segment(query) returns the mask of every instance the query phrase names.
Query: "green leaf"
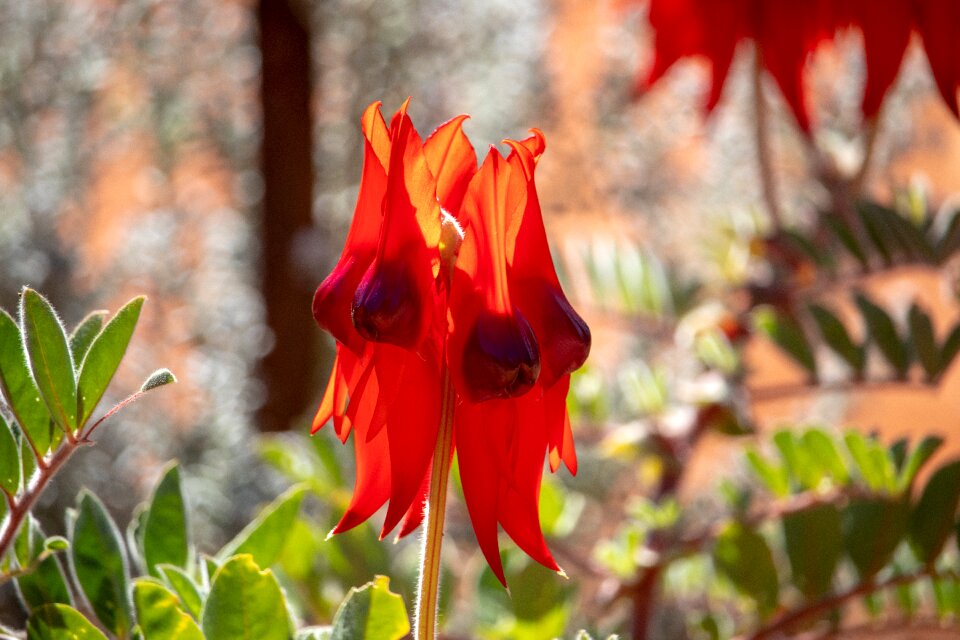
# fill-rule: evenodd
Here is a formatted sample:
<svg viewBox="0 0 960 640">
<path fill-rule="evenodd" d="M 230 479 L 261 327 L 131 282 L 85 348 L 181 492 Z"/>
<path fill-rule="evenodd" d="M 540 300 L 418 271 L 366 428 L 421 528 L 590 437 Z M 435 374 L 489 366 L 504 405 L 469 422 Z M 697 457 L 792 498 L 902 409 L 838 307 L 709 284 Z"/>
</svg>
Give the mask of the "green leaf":
<svg viewBox="0 0 960 640">
<path fill-rule="evenodd" d="M 101 331 L 108 312 L 104 310 L 98 310 L 90 313 L 74 328 L 69 337 L 69 344 L 75 367 L 78 369 L 93 341 Z"/>
<path fill-rule="evenodd" d="M 943 262 L 954 252 L 960 247 L 960 209 L 953 212 L 952 216 L 944 231 L 936 243 L 936 254 L 938 262 Z"/>
<path fill-rule="evenodd" d="M 72 528 L 71 539 L 71 560 L 74 574 L 93 611 L 108 630 L 122 638 L 127 637 L 133 625 L 132 607 L 129 598 L 129 586 L 128 569 L 119 531 L 103 505 L 93 494 L 85 491 L 80 496 L 77 516 Z"/>
<path fill-rule="evenodd" d="M 893 320 L 882 308 L 875 304 L 862 294 L 856 294 L 855 301 L 867 326 L 870 337 L 901 379 L 906 377 L 910 363 L 910 356 L 906 344 L 900 339 Z"/>
<path fill-rule="evenodd" d="M 31 640 L 107 640 L 105 635 L 90 622 L 79 612 L 65 604 L 50 604 L 36 609 L 29 617 L 27 623 L 27 637 Z"/>
<path fill-rule="evenodd" d="M 22 600 L 28 609 L 32 610 L 47 604 L 72 604 L 64 573 L 58 560 L 53 554 L 45 559 L 31 572 L 16 579 L 17 589 Z M 39 525 L 32 515 L 28 515 L 15 542 L 14 552 L 18 567 L 30 567 L 45 549 L 45 537 Z"/>
<path fill-rule="evenodd" d="M 209 594 L 205 603 L 201 618 L 201 625 L 207 640 L 288 640 L 292 631 L 283 595 L 271 570 L 260 570 L 250 555 L 239 555 L 224 563 L 214 576 Z"/>
<path fill-rule="evenodd" d="M 755 310 L 754 318 L 758 329 L 764 333 L 768 338 L 789 355 L 815 379 L 817 375 L 817 365 L 810 345 L 799 324 L 791 317 L 777 313 L 772 307 L 762 307 Z"/>
<path fill-rule="evenodd" d="M 893 463 L 886 451 L 875 440 L 866 438 L 863 434 L 853 431 L 849 431 L 842 437 L 851 456 L 856 464 L 861 476 L 871 491 L 896 490 L 896 472 Z"/>
<path fill-rule="evenodd" d="M 915 302 L 910 309 L 908 318 L 911 343 L 919 361 L 924 370 L 928 381 L 934 381 L 942 371 L 940 356 L 940 351 L 936 343 L 931 319 Z"/>
<path fill-rule="evenodd" d="M 869 269 L 869 263 L 866 254 L 848 225 L 838 216 L 830 214 L 826 214 L 823 219 L 827 226 L 832 230 L 839 241 L 847 250 L 860 264 L 865 269 Z"/>
<path fill-rule="evenodd" d="M 886 229 L 871 211 L 866 211 L 862 208 L 858 208 L 858 216 L 869 238 L 881 256 L 885 265 L 890 266 L 892 263 L 892 251 L 889 246 L 890 239 L 886 237 Z"/>
<path fill-rule="evenodd" d="M 6 312 L 0 309 L 0 344 L 5 345 L 0 351 L 0 385 L 17 422 L 42 455 L 50 448 L 52 433 L 54 429 L 51 417 L 29 370 L 21 333 L 16 323 Z"/>
<path fill-rule="evenodd" d="M 78 425 L 77 398 L 77 382 L 64 328 L 49 302 L 33 289 L 25 288 L 21 295 L 21 323 L 31 370 L 38 389 L 53 418 L 65 432 L 75 431 Z"/>
<path fill-rule="evenodd" d="M 794 583 L 807 599 L 812 599 L 822 596 L 830 590 L 834 573 L 842 551 L 842 538 L 840 513 L 833 504 L 815 504 L 805 509 L 787 514 L 782 518 L 785 543 Z"/>
<path fill-rule="evenodd" d="M 156 567 L 164 579 L 177 595 L 185 608 L 194 618 L 199 620 L 201 614 L 203 598 L 198 586 L 186 571 L 176 566 L 160 564 Z"/>
<path fill-rule="evenodd" d="M 769 491 L 778 497 L 787 497 L 790 493 L 789 477 L 785 467 L 776 465 L 769 461 L 754 450 L 751 449 L 746 451 L 747 460 L 754 471 Z"/>
<path fill-rule="evenodd" d="M 724 528 L 716 539 L 713 551 L 713 561 L 718 571 L 729 579 L 738 590 L 756 601 L 761 616 L 766 617 L 776 609 L 779 595 L 778 579 L 771 551 L 763 536 L 739 522 L 733 521 Z"/>
<path fill-rule="evenodd" d="M 811 457 L 806 449 L 800 446 L 799 440 L 792 431 L 782 430 L 773 435 L 773 441 L 786 465 L 790 475 L 797 480 L 798 484 L 805 489 L 816 489 L 823 477 L 823 469 Z"/>
<path fill-rule="evenodd" d="M 813 463 L 818 465 L 833 481 L 836 485 L 845 485 L 849 480 L 849 472 L 846 463 L 837 448 L 835 440 L 822 430 L 811 428 L 801 436 L 801 443 Z"/>
<path fill-rule="evenodd" d="M 144 640 L 204 640 L 204 635 L 192 617 L 183 611 L 180 601 L 177 596 L 162 585 L 149 578 L 142 578 L 134 582 L 133 595 L 138 621 Z"/>
<path fill-rule="evenodd" d="M 960 350 L 960 324 L 957 324 L 951 331 L 945 340 L 940 353 L 941 370 L 944 371 L 948 368 Z"/>
<path fill-rule="evenodd" d="M 177 382 L 177 378 L 169 369 L 161 368 L 150 375 L 141 386 L 140 392 L 144 393 L 163 386 Z"/>
<path fill-rule="evenodd" d="M 910 527 L 910 540 L 911 546 L 918 560 L 927 565 L 931 564 L 936 560 L 953 529 L 957 507 L 960 502 L 960 461 L 955 461 L 937 469 L 927 483 L 911 516 Z"/>
<path fill-rule="evenodd" d="M 146 568 L 151 575 L 160 576 L 156 565 L 163 563 L 186 568 L 189 560 L 189 543 L 185 504 L 181 485 L 179 468 L 175 463 L 168 467 L 155 489 L 148 509 L 143 531 L 142 546 Z"/>
<path fill-rule="evenodd" d="M 353 587 L 335 615 L 330 640 L 398 640 L 410 633 L 410 625 L 402 598 L 389 590 L 389 577 L 377 576 L 373 581 L 359 588 Z"/>
<path fill-rule="evenodd" d="M 11 495 L 15 495 L 19 490 L 21 478 L 20 448 L 14 434 L 0 414 L 0 489 Z M 5 502 L 4 498 L 0 497 Z"/>
<path fill-rule="evenodd" d="M 276 499 L 261 511 L 259 515 L 232 540 L 225 545 L 216 555 L 216 559 L 222 562 L 234 555 L 243 554 L 250 554 L 257 565 L 266 567 L 272 565 L 280 555 L 286 541 L 286 534 L 293 525 L 298 513 L 305 489 L 300 486 L 294 486 Z"/>
<path fill-rule="evenodd" d="M 138 320 L 145 297 L 137 297 L 126 304 L 108 323 L 92 343 L 79 369 L 79 392 L 81 412 L 81 422 L 85 423 L 99 402 L 115 373 L 126 350 Z"/>
<path fill-rule="evenodd" d="M 917 474 L 944 442 L 943 438 L 936 436 L 926 436 L 911 452 L 901 470 L 898 480 L 897 488 L 898 492 L 904 492 L 910 488 Z"/>
<path fill-rule="evenodd" d="M 845 327 L 838 317 L 826 308 L 812 303 L 808 308 L 825 343 L 844 360 L 858 378 L 862 376 L 866 363 L 866 349 L 862 346 L 855 343 Z"/>
<path fill-rule="evenodd" d="M 898 545 L 907 532 L 910 518 L 910 505 L 907 498 L 878 497 L 853 500 L 843 512 L 843 537 L 845 550 L 856 568 L 861 581 L 869 580 L 888 563 Z"/>
<path fill-rule="evenodd" d="M 68 540 L 61 536 L 51 536 L 44 540 L 43 548 L 45 551 L 54 552 L 65 551 L 69 549 L 70 545 Z"/>
</svg>

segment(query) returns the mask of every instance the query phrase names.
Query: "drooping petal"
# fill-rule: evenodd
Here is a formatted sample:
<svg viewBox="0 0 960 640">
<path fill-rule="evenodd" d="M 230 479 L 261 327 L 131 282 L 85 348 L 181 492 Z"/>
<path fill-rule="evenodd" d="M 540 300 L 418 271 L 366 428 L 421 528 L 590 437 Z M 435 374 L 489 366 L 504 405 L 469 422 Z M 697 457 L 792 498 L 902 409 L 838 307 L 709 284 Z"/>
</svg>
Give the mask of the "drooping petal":
<svg viewBox="0 0 960 640">
<path fill-rule="evenodd" d="M 450 305 L 453 325 L 449 352 L 452 372 L 457 388 L 475 401 L 521 395 L 531 388 L 540 374 L 539 348 L 532 328 L 511 297 L 508 273 L 509 235 L 508 226 L 526 203 L 526 180 L 523 174 L 513 170 L 496 149 L 491 149 L 481 168 L 471 181 L 461 209 L 461 221 L 465 234 L 455 273 Z"/>
<path fill-rule="evenodd" d="M 956 117 L 960 118 L 960 106 L 958 102 L 957 92 L 960 87 L 960 48 L 957 43 L 960 36 L 960 4 L 953 0 L 915 0 L 913 4 L 917 28 L 922 37 L 925 51 L 938 89 L 945 102 Z"/>
<path fill-rule="evenodd" d="M 500 487 L 500 479 L 495 471 L 508 453 L 496 445 L 506 441 L 516 424 L 515 408 L 510 401 L 492 400 L 484 403 L 464 403 L 457 406 L 455 439 L 464 498 L 478 543 L 491 569 L 501 583 L 507 585 L 499 552 L 498 535 L 498 523 Z"/>
<path fill-rule="evenodd" d="M 383 153 L 385 125 L 379 111 L 379 103 L 373 103 L 366 111 L 362 119 L 365 138 L 364 164 L 355 212 L 343 251 L 337 265 L 328 277 L 318 287 L 313 300 L 313 315 L 320 326 L 328 331 L 340 342 L 359 355 L 362 350 L 362 339 L 352 324 L 351 309 L 356 289 L 375 256 L 382 218 L 382 204 L 387 188 L 387 176 L 384 166 L 378 156 Z"/>
<path fill-rule="evenodd" d="M 389 451 L 390 447 L 386 431 L 382 431 L 374 438 L 368 440 L 365 428 L 362 424 L 356 424 L 353 436 L 356 464 L 356 479 L 353 493 L 349 506 L 341 519 L 331 533 L 335 534 L 344 532 L 362 523 L 383 506 L 390 496 L 391 467 Z"/>
<path fill-rule="evenodd" d="M 532 326 L 540 347 L 544 388 L 549 388 L 562 376 L 580 367 L 588 356 L 591 344 L 589 328 L 565 297 L 559 282 L 549 248 L 534 179 L 535 158 L 524 144 L 516 141 L 506 141 L 513 148 L 507 163 L 518 173 L 524 176 L 526 181 L 525 206 L 509 226 L 516 234 L 508 243 L 512 250 L 508 252 L 510 285 L 521 310 Z"/>
<path fill-rule="evenodd" d="M 910 39 L 911 31 L 911 9 L 909 3 L 902 0 L 851 0 L 851 21 L 862 31 L 867 75 L 862 102 L 862 111 L 865 116 L 871 117 L 877 114 L 887 92 L 894 82 L 896 78 Z"/>
</svg>

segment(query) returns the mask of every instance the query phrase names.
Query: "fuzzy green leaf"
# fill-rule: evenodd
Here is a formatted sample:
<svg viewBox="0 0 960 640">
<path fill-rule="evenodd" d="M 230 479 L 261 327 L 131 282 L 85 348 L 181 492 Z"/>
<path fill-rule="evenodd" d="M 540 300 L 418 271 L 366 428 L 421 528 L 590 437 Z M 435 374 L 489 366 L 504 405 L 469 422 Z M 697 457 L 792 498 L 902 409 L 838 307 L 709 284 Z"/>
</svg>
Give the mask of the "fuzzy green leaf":
<svg viewBox="0 0 960 640">
<path fill-rule="evenodd" d="M 20 319 L 30 367 L 39 392 L 53 418 L 65 432 L 75 431 L 78 425 L 77 398 L 77 382 L 72 359 L 63 326 L 49 302 L 42 295 L 26 287 L 21 294 Z"/>
<path fill-rule="evenodd" d="M 194 619 L 183 610 L 177 596 L 162 585 L 149 578 L 141 578 L 134 582 L 133 595 L 138 621 L 144 640 L 204 640 L 204 636 Z"/>
<path fill-rule="evenodd" d="M 899 476 L 897 490 L 901 492 L 908 490 L 911 486 L 917 474 L 944 442 L 943 438 L 936 436 L 926 436 L 910 453 L 905 462 Z"/>
<path fill-rule="evenodd" d="M 129 586 L 128 569 L 120 534 L 115 524 L 101 502 L 89 492 L 82 492 L 79 501 L 77 515 L 71 531 L 71 556 L 73 571 L 78 583 L 96 615 L 109 631 L 121 637 L 127 637 L 133 625 L 132 607 L 129 598 Z"/>
<path fill-rule="evenodd" d="M 97 335 L 101 332 L 108 313 L 106 310 L 98 310 L 90 313 L 74 328 L 69 337 L 69 344 L 73 359 L 75 368 L 79 368 L 86 354 Z"/>
<path fill-rule="evenodd" d="M 0 351 L 0 385 L 17 422 L 42 455 L 50 448 L 54 427 L 50 415 L 30 372 L 21 333 L 16 323 L 6 312 L 0 309 L 0 344 L 5 345 Z"/>
<path fill-rule="evenodd" d="M 178 382 L 176 377 L 169 369 L 163 368 L 152 373 L 144 382 L 141 386 L 140 391 L 144 393 L 163 386 Z"/>
<path fill-rule="evenodd" d="M 142 546 L 146 568 L 151 575 L 161 576 L 155 565 L 163 563 L 186 568 L 189 558 L 189 541 L 185 502 L 181 486 L 179 467 L 175 464 L 168 467 L 155 489 L 148 508 L 142 536 Z"/>
<path fill-rule="evenodd" d="M 36 609 L 30 616 L 27 622 L 27 636 L 29 640 L 107 640 L 105 635 L 90 622 L 79 612 L 65 604 L 50 604 Z"/>
<path fill-rule="evenodd" d="M 789 476 L 785 467 L 777 465 L 769 461 L 756 451 L 751 449 L 746 452 L 748 462 L 758 477 L 772 494 L 778 497 L 787 497 L 790 493 Z"/>
<path fill-rule="evenodd" d="M 166 582 L 178 596 L 186 611 L 192 615 L 195 619 L 199 620 L 201 614 L 203 598 L 198 586 L 187 572 L 178 567 L 160 564 L 156 567 L 160 572 Z"/>
<path fill-rule="evenodd" d="M 825 475 L 829 476 L 836 485 L 845 485 L 849 479 L 849 471 L 846 463 L 837 448 L 836 441 L 822 430 L 812 428 L 806 431 L 801 437 L 801 443 L 813 463 L 818 465 Z"/>
<path fill-rule="evenodd" d="M 956 461 L 938 468 L 927 483 L 911 516 L 910 527 L 910 542 L 917 559 L 924 564 L 932 564 L 936 559 L 952 531 L 958 504 L 960 500 L 960 461 Z"/>
<path fill-rule="evenodd" d="M 81 422 L 85 422 L 90 416 L 103 395 L 115 373 L 126 350 L 138 320 L 145 297 L 136 297 L 121 308 L 93 341 L 79 369 L 79 395 L 81 411 Z"/>
<path fill-rule="evenodd" d="M 207 640 L 289 640 L 292 631 L 283 594 L 275 577 L 269 569 L 261 570 L 249 555 L 238 555 L 222 565 L 213 578 L 210 591 L 204 606 L 201 618 L 201 626 Z"/>
<path fill-rule="evenodd" d="M 941 349 L 940 358 L 942 371 L 946 370 L 950 365 L 960 350 L 960 324 L 957 324 L 951 331 L 945 340 Z"/>
<path fill-rule="evenodd" d="M 827 214 L 824 219 L 825 224 L 831 229 L 839 241 L 847 250 L 860 264 L 865 270 L 870 266 L 865 252 L 850 228 L 838 215 Z"/>
<path fill-rule="evenodd" d="M 398 640 L 410 633 L 410 627 L 405 606 L 401 597 L 389 590 L 389 577 L 377 576 L 374 581 L 359 588 L 353 588 L 335 615 L 330 640 Z"/>
<path fill-rule="evenodd" d="M 57 558 L 52 555 L 45 559 L 31 572 L 16 579 L 17 589 L 24 604 L 31 610 L 47 604 L 72 604 L 64 573 Z M 27 567 L 33 564 L 45 548 L 45 537 L 39 525 L 32 516 L 28 516 L 22 526 L 14 545 L 14 553 L 18 566 Z"/>
<path fill-rule="evenodd" d="M 10 427 L 0 414 L 0 489 L 11 495 L 17 494 L 20 486 L 21 474 L 20 447 L 14 434 Z M 5 503 L 6 500 L 0 497 Z"/>
<path fill-rule="evenodd" d="M 258 566 L 268 567 L 276 561 L 284 547 L 287 534 L 296 519 L 305 491 L 303 487 L 295 486 L 287 491 L 262 510 L 259 515 L 232 540 L 221 549 L 216 556 L 217 561 L 222 562 L 235 555 L 250 554 Z"/>
</svg>

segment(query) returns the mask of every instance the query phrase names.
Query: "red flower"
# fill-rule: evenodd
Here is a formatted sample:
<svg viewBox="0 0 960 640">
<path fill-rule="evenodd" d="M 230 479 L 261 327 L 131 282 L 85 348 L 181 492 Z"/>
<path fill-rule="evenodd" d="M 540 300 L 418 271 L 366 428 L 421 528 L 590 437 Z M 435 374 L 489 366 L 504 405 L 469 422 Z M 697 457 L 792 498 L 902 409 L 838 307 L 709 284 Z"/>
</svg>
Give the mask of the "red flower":
<svg viewBox="0 0 960 640">
<path fill-rule="evenodd" d="M 567 301 L 561 289 L 550 256 L 534 181 L 534 166 L 544 148 L 544 138 L 536 129 L 532 137 L 522 142 L 506 141 L 513 149 L 506 160 L 493 148 L 470 184 L 460 215 L 465 235 L 457 262 L 450 303 L 452 326 L 448 362 L 457 388 L 456 439 L 464 495 L 480 545 L 494 573 L 504 582 L 497 542 L 497 522 L 528 555 L 554 570 L 559 570 L 544 542 L 538 518 L 538 503 L 543 460 L 548 454 L 553 471 L 563 462 L 575 474 L 576 456 L 565 407 L 570 373 L 584 363 L 590 347 L 590 331 Z"/>
<path fill-rule="evenodd" d="M 456 388 L 455 439 L 467 505 L 481 547 L 498 578 L 504 581 L 497 545 L 497 522 L 527 553 L 550 568 L 558 569 L 544 541 L 537 514 L 543 462 L 547 456 L 554 471 L 562 461 L 575 473 L 576 459 L 565 403 L 570 373 L 583 363 L 590 348 L 590 331 L 565 299 L 552 264 L 534 184 L 534 166 L 545 146 L 539 131 L 523 142 L 508 141 L 513 150 L 506 160 L 493 149 L 479 172 L 473 148 L 461 130 L 464 115 L 445 123 L 422 144 L 402 106 L 387 129 L 376 102 L 361 119 L 367 149 L 355 216 L 339 264 L 318 289 L 313 304 L 314 317 L 337 339 L 337 356 L 328 386 L 313 424 L 313 433 L 332 418 L 336 432 L 344 442 L 353 428 L 358 478 L 351 503 L 334 534 L 358 525 L 389 501 L 381 538 L 401 523 L 399 537 L 408 534 L 421 523 L 441 409 L 441 369 L 448 364 Z M 440 273 L 442 213 L 456 214 L 465 230 L 453 277 Z"/>
<path fill-rule="evenodd" d="M 802 129 L 809 132 L 810 124 L 805 102 L 802 77 L 807 59 L 822 41 L 833 38 L 838 29 L 852 27 L 861 30 L 863 37 L 867 75 L 861 111 L 868 117 L 876 115 L 887 91 L 894 82 L 913 28 L 920 32 L 939 89 L 951 110 L 959 117 L 956 94 L 960 84 L 960 57 L 956 43 L 960 35 L 960 5 L 949 0 L 651 0 L 649 16 L 656 33 L 654 62 L 648 76 L 640 82 L 640 88 L 647 88 L 660 79 L 673 64 L 684 57 L 703 56 L 711 66 L 712 85 L 706 107 L 709 111 L 717 104 L 737 45 L 744 40 L 753 40 L 760 49 L 763 67 L 773 76 Z"/>
</svg>

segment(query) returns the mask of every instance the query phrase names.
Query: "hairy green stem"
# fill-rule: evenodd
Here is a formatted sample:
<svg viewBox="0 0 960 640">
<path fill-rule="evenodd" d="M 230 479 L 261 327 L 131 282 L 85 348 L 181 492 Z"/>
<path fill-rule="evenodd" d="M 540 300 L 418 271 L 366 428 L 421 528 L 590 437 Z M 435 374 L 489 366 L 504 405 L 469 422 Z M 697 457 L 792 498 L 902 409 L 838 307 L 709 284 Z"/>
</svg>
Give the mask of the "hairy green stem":
<svg viewBox="0 0 960 640">
<path fill-rule="evenodd" d="M 441 552 L 447 491 L 453 447 L 455 396 L 449 372 L 445 366 L 442 374 L 443 384 L 440 421 L 431 469 L 430 486 L 425 515 L 426 523 L 423 538 L 417 604 L 415 618 L 415 639 L 420 640 L 432 640 L 436 637 L 437 619 L 437 608 L 441 562 Z"/>
</svg>

